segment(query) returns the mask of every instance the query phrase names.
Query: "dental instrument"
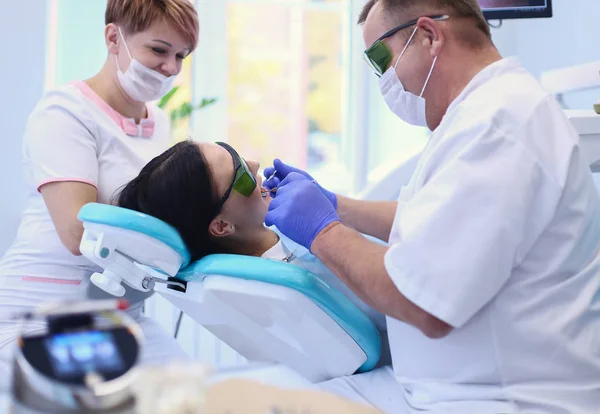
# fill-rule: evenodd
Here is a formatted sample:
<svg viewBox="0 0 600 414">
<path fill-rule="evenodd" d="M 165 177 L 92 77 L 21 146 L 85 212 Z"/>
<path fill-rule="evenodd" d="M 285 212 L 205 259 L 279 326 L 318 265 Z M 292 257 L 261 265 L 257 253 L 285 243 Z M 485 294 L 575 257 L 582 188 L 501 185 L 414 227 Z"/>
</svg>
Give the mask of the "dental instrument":
<svg viewBox="0 0 600 414">
<path fill-rule="evenodd" d="M 268 182 L 269 181 L 276 176 L 277 172 L 277 170 L 274 170 L 272 174 L 268 177 L 266 181 Z"/>
</svg>

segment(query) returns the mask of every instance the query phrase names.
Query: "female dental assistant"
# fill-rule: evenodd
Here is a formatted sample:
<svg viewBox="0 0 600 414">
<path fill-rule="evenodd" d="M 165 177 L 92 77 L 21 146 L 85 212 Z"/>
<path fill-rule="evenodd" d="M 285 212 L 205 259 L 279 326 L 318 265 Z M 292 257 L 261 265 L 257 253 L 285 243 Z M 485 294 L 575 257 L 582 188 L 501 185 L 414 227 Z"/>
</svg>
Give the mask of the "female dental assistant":
<svg viewBox="0 0 600 414">
<path fill-rule="evenodd" d="M 9 380 L 11 357 L 17 326 L 9 317 L 13 314 L 44 302 L 88 297 L 89 277 L 97 268 L 80 255 L 79 246 L 84 228 L 76 216 L 81 207 L 90 202 L 109 203 L 116 191 L 137 175 L 148 161 L 168 148 L 170 144 L 170 127 L 168 118 L 156 105 L 149 103 L 162 97 L 171 89 L 173 81 L 181 69 L 183 60 L 196 48 L 199 30 L 197 13 L 190 0 L 108 0 L 105 18 L 105 40 L 109 54 L 104 65 L 97 75 L 85 81 L 77 81 L 47 92 L 29 118 L 23 145 L 24 166 L 29 193 L 27 205 L 15 240 L 0 262 L 0 389 Z M 142 298 L 126 295 L 132 304 L 131 314 L 138 319 L 147 339 L 141 359 L 156 362 L 183 354 L 174 341 L 149 320 L 141 317 Z M 30 328 L 41 328 L 33 324 Z"/>
</svg>

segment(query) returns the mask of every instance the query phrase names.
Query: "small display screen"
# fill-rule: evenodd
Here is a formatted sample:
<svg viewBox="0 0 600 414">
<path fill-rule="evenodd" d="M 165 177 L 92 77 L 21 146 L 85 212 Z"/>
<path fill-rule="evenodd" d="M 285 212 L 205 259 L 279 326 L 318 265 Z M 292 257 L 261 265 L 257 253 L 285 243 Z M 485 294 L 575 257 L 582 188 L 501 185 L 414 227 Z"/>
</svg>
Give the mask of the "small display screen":
<svg viewBox="0 0 600 414">
<path fill-rule="evenodd" d="M 499 9 L 519 9 L 536 8 L 540 8 L 547 7 L 547 0 L 479 0 L 481 8 L 490 10 Z"/>
<path fill-rule="evenodd" d="M 552 17 L 552 9 L 551 0 L 479 0 L 479 3 L 483 11 L 484 15 L 487 19 L 500 19 L 523 18 Z"/>
<path fill-rule="evenodd" d="M 74 377 L 79 377 L 89 372 L 96 372 L 100 374 L 125 370 L 125 364 L 111 332 L 95 331 L 56 334 L 44 341 L 47 349 L 51 367 L 57 377 L 66 379 Z"/>
</svg>

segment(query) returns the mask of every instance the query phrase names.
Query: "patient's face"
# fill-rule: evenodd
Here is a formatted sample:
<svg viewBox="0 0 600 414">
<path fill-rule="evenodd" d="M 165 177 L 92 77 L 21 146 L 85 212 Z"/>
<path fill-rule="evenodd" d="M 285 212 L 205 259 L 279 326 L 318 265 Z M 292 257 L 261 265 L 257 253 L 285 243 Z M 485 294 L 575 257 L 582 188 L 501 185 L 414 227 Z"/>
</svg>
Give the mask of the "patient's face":
<svg viewBox="0 0 600 414">
<path fill-rule="evenodd" d="M 262 226 L 271 199 L 270 195 L 265 199 L 261 196 L 262 178 L 258 173 L 260 165 L 257 161 L 249 160 L 245 160 L 248 166 L 256 178 L 257 184 L 256 188 L 250 197 L 246 197 L 232 189 L 229 199 L 226 201 L 220 214 L 224 219 L 235 225 L 237 230 L 242 231 L 247 230 L 251 231 L 258 226 Z M 222 197 L 230 186 L 234 175 L 234 166 L 231 154 L 227 150 L 220 146 L 212 143 L 199 143 L 200 148 L 211 169 L 218 196 Z"/>
</svg>

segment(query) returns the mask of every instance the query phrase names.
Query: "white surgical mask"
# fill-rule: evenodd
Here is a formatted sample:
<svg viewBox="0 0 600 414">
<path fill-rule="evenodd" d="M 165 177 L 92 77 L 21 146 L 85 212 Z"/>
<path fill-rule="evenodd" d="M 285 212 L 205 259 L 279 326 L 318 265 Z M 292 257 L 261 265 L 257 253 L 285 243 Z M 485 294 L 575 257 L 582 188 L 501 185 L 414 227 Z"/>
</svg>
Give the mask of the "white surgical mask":
<svg viewBox="0 0 600 414">
<path fill-rule="evenodd" d="M 404 54 L 412 41 L 417 31 L 418 27 L 416 27 L 403 50 L 393 66 L 390 66 L 379 80 L 379 86 L 384 99 L 390 110 L 404 121 L 412 125 L 418 126 L 427 127 L 426 114 L 426 103 L 423 94 L 434 69 L 437 59 L 437 55 L 435 58 L 420 95 L 418 96 L 406 91 L 402 83 L 396 73 L 396 68 L 400 59 Z"/>
<path fill-rule="evenodd" d="M 117 57 L 115 56 L 117 67 L 117 75 L 121 85 L 124 90 L 133 100 L 141 102 L 147 102 L 156 100 L 161 98 L 169 92 L 172 88 L 176 76 L 165 76 L 158 72 L 147 67 L 132 57 L 120 27 L 118 29 L 124 44 L 125 48 L 130 59 L 130 64 L 126 71 L 122 72 L 119 66 Z"/>
</svg>

